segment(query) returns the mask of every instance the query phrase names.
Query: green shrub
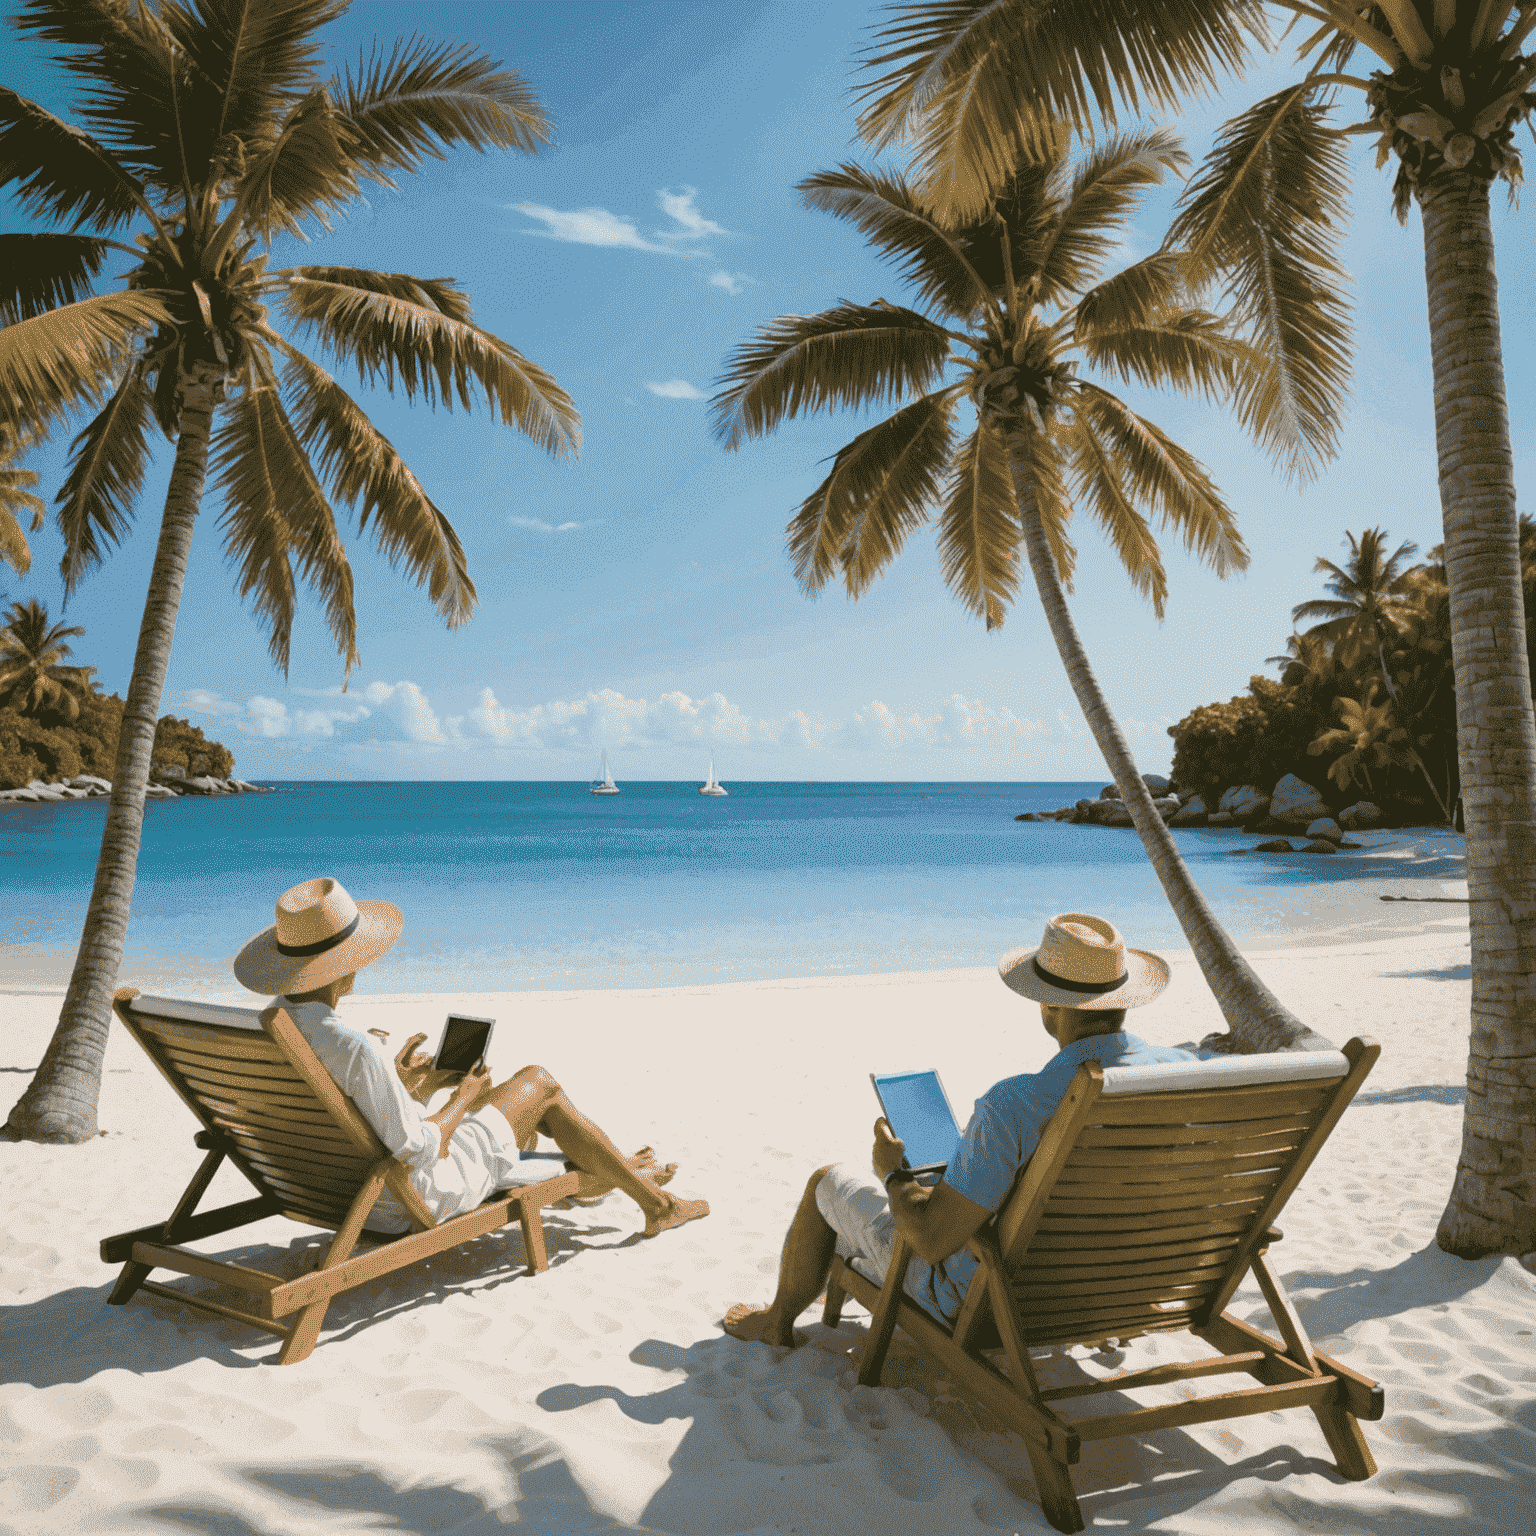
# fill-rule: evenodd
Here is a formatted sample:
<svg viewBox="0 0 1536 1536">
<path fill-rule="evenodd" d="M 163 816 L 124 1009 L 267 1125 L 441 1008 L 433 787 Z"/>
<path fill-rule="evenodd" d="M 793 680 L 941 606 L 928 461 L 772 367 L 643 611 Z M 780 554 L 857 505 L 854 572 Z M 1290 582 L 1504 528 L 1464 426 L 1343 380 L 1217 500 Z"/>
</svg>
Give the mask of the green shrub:
<svg viewBox="0 0 1536 1536">
<path fill-rule="evenodd" d="M 1288 772 L 1310 781 L 1322 778 L 1316 759 L 1308 756 L 1307 747 L 1326 725 L 1332 700 L 1305 686 L 1293 686 L 1258 675 L 1250 678 L 1249 691 L 1222 704 L 1201 705 L 1167 731 L 1176 742 L 1171 776 L 1181 788 L 1206 792 L 1248 783 L 1267 789 Z"/>
<path fill-rule="evenodd" d="M 174 766 L 183 769 L 187 778 L 209 776 L 221 779 L 228 778 L 234 767 L 234 755 L 228 748 L 205 737 L 203 731 L 186 720 L 165 716 L 158 721 L 153 752 L 154 767 Z"/>
</svg>

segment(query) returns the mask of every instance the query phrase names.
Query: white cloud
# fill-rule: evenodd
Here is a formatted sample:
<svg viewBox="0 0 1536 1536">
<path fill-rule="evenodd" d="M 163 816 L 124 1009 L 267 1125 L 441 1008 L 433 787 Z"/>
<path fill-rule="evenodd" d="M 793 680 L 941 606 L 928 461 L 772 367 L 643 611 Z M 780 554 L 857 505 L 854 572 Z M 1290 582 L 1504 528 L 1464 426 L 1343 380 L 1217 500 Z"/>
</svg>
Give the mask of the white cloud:
<svg viewBox="0 0 1536 1536">
<path fill-rule="evenodd" d="M 343 698 L 331 690 L 307 690 L 313 706 L 256 694 L 240 705 L 204 688 L 184 695 L 189 710 L 230 719 L 240 733 L 266 740 L 336 740 L 348 750 L 395 750 L 408 762 L 439 749 L 550 756 L 581 766 L 603 749 L 630 757 L 679 749 L 758 754 L 829 750 L 910 758 L 915 753 L 973 750 L 980 747 L 1011 749 L 1040 734 L 1076 734 L 1063 714 L 1061 731 L 956 692 L 932 710 L 895 710 L 877 698 L 842 721 L 827 722 L 798 709 L 776 717 L 756 716 L 718 691 L 696 697 L 675 689 L 651 699 L 630 697 L 611 687 L 521 708 L 502 704 L 492 687 L 483 687 L 466 713 L 440 718 L 426 692 L 413 681 L 372 682 Z"/>
<path fill-rule="evenodd" d="M 642 237 L 632 220 L 599 207 L 576 210 L 559 210 L 536 204 L 510 204 L 511 209 L 546 224 L 543 230 L 524 230 L 528 234 L 559 241 L 608 248 L 623 248 L 661 254 L 679 254 L 667 246 L 654 244 Z"/>
<path fill-rule="evenodd" d="M 660 232 L 660 238 L 677 240 L 700 239 L 713 235 L 724 235 L 729 233 L 720 226 L 704 217 L 693 204 L 698 190 L 685 184 L 677 193 L 664 188 L 658 192 L 658 202 L 662 209 L 681 228 Z"/>
<path fill-rule="evenodd" d="M 914 712 L 900 717 L 881 701 L 875 700 L 847 720 L 841 733 L 843 744 L 866 749 L 891 749 L 903 747 L 949 747 L 972 746 L 989 741 L 1001 742 L 1022 741 L 1045 730 L 1040 722 L 1021 717 L 1008 708 L 994 708 L 956 693 L 945 700 L 936 714 L 925 715 Z"/>
<path fill-rule="evenodd" d="M 704 393 L 688 382 L 680 379 L 676 379 L 660 383 L 648 382 L 645 387 L 655 395 L 663 398 L 676 399 L 699 400 L 705 398 Z"/>
<path fill-rule="evenodd" d="M 724 290 L 730 295 L 735 296 L 743 292 L 747 286 L 753 283 L 754 279 L 743 273 L 732 273 L 725 270 L 720 270 L 711 275 L 708 280 L 710 284 Z"/>
<path fill-rule="evenodd" d="M 526 529 L 542 533 L 553 533 L 579 530 L 584 527 L 595 526 L 593 522 L 584 523 L 571 521 L 556 525 L 535 518 L 516 516 L 509 516 L 507 520 L 510 526 Z"/>
<path fill-rule="evenodd" d="M 701 214 L 695 204 L 696 188 L 686 186 L 675 192 L 664 188 L 658 194 L 658 202 L 672 224 L 657 231 L 650 238 L 641 233 L 634 218 L 599 207 L 565 210 L 533 203 L 508 204 L 508 208 L 544 225 L 541 229 L 525 229 L 522 233 L 558 241 L 612 249 L 625 249 L 692 258 L 707 254 L 697 243 L 728 232 Z"/>
<path fill-rule="evenodd" d="M 376 682 L 369 685 L 361 693 L 377 714 L 394 724 L 406 740 L 422 743 L 445 743 L 447 738 L 436 715 L 422 690 L 414 682 L 403 681 L 393 685 Z"/>
</svg>

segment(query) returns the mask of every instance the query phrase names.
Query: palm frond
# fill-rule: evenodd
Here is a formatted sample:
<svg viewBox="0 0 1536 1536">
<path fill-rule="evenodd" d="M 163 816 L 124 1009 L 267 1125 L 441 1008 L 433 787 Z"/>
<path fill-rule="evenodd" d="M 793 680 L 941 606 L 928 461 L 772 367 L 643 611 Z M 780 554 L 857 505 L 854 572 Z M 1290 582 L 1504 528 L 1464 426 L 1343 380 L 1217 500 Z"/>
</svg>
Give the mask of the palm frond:
<svg viewBox="0 0 1536 1536">
<path fill-rule="evenodd" d="M 212 159 L 222 154 L 227 143 L 238 139 L 247 153 L 259 152 L 270 143 L 273 122 L 283 120 L 292 105 L 316 89 L 323 48 L 316 34 L 347 9 L 346 0 L 310 0 L 299 5 L 290 0 L 198 0 L 197 5 L 163 5 L 159 10 L 187 69 L 178 85 L 176 109 L 191 153 L 194 184 L 201 184 Z"/>
<path fill-rule="evenodd" d="M 1164 525 L 1179 532 L 1187 550 L 1221 577 L 1246 569 L 1249 557 L 1232 513 L 1203 465 L 1188 452 L 1106 390 L 1085 382 L 1078 384 L 1073 403 L 1074 413 L 1102 439 L 1120 467 L 1122 481 L 1129 499 L 1158 513 Z"/>
<path fill-rule="evenodd" d="M 101 561 L 107 545 L 117 545 L 130 524 L 149 456 L 146 433 L 151 409 L 150 395 L 140 368 L 134 365 L 126 374 L 99 414 L 77 435 L 72 444 L 69 472 L 57 498 L 58 520 L 66 549 L 60 566 L 68 597 L 85 573 Z"/>
<path fill-rule="evenodd" d="M 427 585 L 429 597 L 451 629 L 468 621 L 477 600 L 462 544 L 448 520 L 428 496 L 396 450 L 345 390 L 323 369 L 295 349 L 284 346 L 284 386 L 301 445 L 310 454 L 339 501 L 355 510 L 360 531 L 367 532 L 371 522 L 378 547 L 395 569 L 402 565 L 412 582 Z"/>
<path fill-rule="evenodd" d="M 1355 618 L 1359 610 L 1357 604 L 1342 601 L 1323 599 L 1314 599 L 1295 606 L 1292 611 L 1294 621 L 1306 619 L 1316 619 L 1324 621 L 1349 621 Z"/>
<path fill-rule="evenodd" d="M 1030 148 L 1031 121 L 1062 122 L 1090 135 L 1099 123 L 1112 127 L 1119 111 L 1139 112 L 1143 103 L 1168 109 L 1212 86 L 1223 73 L 1240 71 L 1251 39 L 1269 38 L 1259 0 L 1232 0 L 1216 7 L 1203 0 L 1126 5 L 1123 0 L 944 0 L 898 7 L 863 62 L 869 77 L 861 92 L 860 134 L 877 150 L 919 136 L 923 155 L 916 178 L 927 196 L 949 192 L 941 213 L 973 219 Z"/>
<path fill-rule="evenodd" d="M 1076 338 L 1087 360 L 1101 370 L 1150 387 L 1171 386 L 1187 394 L 1200 394 L 1213 401 L 1229 397 L 1239 386 L 1242 379 L 1263 364 L 1252 345 L 1230 335 L 1223 320 L 1203 310 L 1175 309 L 1151 314 L 1137 324 L 1078 326 Z"/>
<path fill-rule="evenodd" d="M 0 233 L 0 321 L 9 324 L 86 296 L 109 250 L 109 243 L 95 237 L 53 233 Z"/>
<path fill-rule="evenodd" d="M 952 593 L 970 613 L 985 620 L 988 631 L 1001 627 L 1018 588 L 1020 525 L 1007 445 L 1002 433 L 979 420 L 976 428 L 958 450 L 939 523 L 938 546 L 942 577 Z"/>
<path fill-rule="evenodd" d="M 1217 146 L 1186 190 L 1168 241 L 1189 248 L 1196 270 L 1220 273 L 1230 285 L 1235 317 L 1256 345 L 1261 366 L 1243 384 L 1236 398 L 1243 427 L 1295 477 L 1306 480 L 1335 452 L 1352 351 L 1350 307 L 1339 291 L 1347 279 L 1336 250 L 1346 210 L 1347 168 L 1344 151 L 1326 124 L 1327 108 L 1309 99 L 1314 85 L 1305 83 L 1265 99 L 1227 125 Z"/>
<path fill-rule="evenodd" d="M 380 377 L 392 391 L 398 379 L 408 400 L 420 393 L 429 404 L 451 408 L 455 397 L 468 410 L 479 387 L 507 425 L 514 426 L 555 457 L 575 454 L 579 441 L 579 418 L 572 402 L 552 377 L 505 342 L 466 319 L 424 303 L 350 284 L 333 269 L 329 278 L 288 275 L 282 290 L 282 307 L 293 325 L 310 330 L 333 355 L 351 362 L 369 384 Z"/>
<path fill-rule="evenodd" d="M 24 211 L 36 218 L 93 227 L 104 232 L 122 226 L 142 207 L 142 188 L 102 144 L 11 89 L 0 88 L 0 190 L 15 182 L 14 199 Z"/>
<path fill-rule="evenodd" d="M 835 457 L 831 473 L 803 504 L 786 529 L 788 547 L 802 591 L 815 594 L 840 568 L 850 597 L 858 598 L 898 554 L 911 534 L 926 522 L 938 500 L 950 453 L 955 390 L 945 390 L 920 398 L 846 444 Z"/>
<path fill-rule="evenodd" d="M 0 425 L 0 559 L 24 576 L 30 567 L 30 548 L 18 514 L 26 513 L 33 533 L 43 527 L 44 503 L 31 489 L 40 480 L 37 471 L 14 466 L 14 460 L 31 445 L 28 435 L 8 426 Z"/>
<path fill-rule="evenodd" d="M 1095 520 L 1105 532 L 1137 594 L 1149 601 L 1159 622 L 1164 618 L 1168 582 L 1158 546 L 1148 523 L 1129 498 L 1126 487 L 1127 472 L 1122 457 L 1098 434 L 1090 411 L 1079 410 L 1064 437 L 1071 460 L 1077 501 L 1086 503 Z"/>
<path fill-rule="evenodd" d="M 329 87 L 355 134 L 353 157 L 389 185 L 387 170 L 417 171 L 425 157 L 442 158 L 444 146 L 460 144 L 479 150 L 501 148 L 533 153 L 552 138 L 550 126 L 532 89 L 519 73 L 464 46 L 443 45 L 418 38 L 396 44 L 387 57 L 376 51 L 360 63 L 356 78 L 349 69 Z"/>
<path fill-rule="evenodd" d="M 225 504 L 220 521 L 227 555 L 237 563 L 239 595 L 253 600 L 253 607 L 269 632 L 269 652 L 286 676 L 289 664 L 295 593 L 295 573 L 319 595 L 333 638 L 349 672 L 358 661 L 352 573 L 329 505 L 307 455 L 282 406 L 276 382 L 254 371 L 249 383 L 228 405 L 211 446 L 211 463 Z"/>
<path fill-rule="evenodd" d="M 315 91 L 294 106 L 272 144 L 249 162 L 236 190 L 242 225 L 269 239 L 280 230 L 302 236 L 302 219 L 314 216 L 328 230 L 328 212 L 356 197 L 360 186 L 349 159 L 350 134 L 345 121 L 323 91 Z"/>
<path fill-rule="evenodd" d="M 281 270 L 271 275 L 276 279 L 298 277 L 321 283 L 334 284 L 400 299 L 412 304 L 422 305 L 463 321 L 473 321 L 469 298 L 452 278 L 431 279 L 402 274 L 349 267 L 305 265 Z"/>
<path fill-rule="evenodd" d="M 1146 188 L 1160 184 L 1169 171 L 1182 171 L 1190 162 L 1176 135 L 1162 129 L 1112 137 L 1102 145 L 1091 149 L 1075 167 L 1069 191 L 1041 256 L 1038 269 L 1039 297 L 1044 304 L 1063 304 L 1069 294 L 1081 292 L 1090 285 L 1128 226 L 1137 201 Z"/>
<path fill-rule="evenodd" d="M 1096 328 L 1114 329 L 1139 325 L 1185 300 L 1189 285 L 1185 257 L 1180 252 L 1163 249 L 1120 270 L 1085 292 L 1074 309 L 1076 339 L 1083 343 Z"/>
<path fill-rule="evenodd" d="M 889 304 L 861 305 L 846 302 L 814 316 L 782 316 L 759 331 L 757 339 L 741 344 L 732 355 L 712 404 L 714 432 L 732 450 L 745 438 L 765 434 L 787 419 L 820 411 L 891 403 L 911 392 L 925 392 L 940 378 L 951 345 L 942 327 L 918 312 Z"/>
<path fill-rule="evenodd" d="M 951 232 L 939 224 L 932 212 L 920 203 L 902 175 L 868 170 L 847 162 L 837 170 L 817 173 L 796 186 L 804 206 L 831 214 L 857 227 L 912 283 L 926 302 L 937 304 L 952 316 L 963 318 L 973 315 L 990 293 Z"/>
<path fill-rule="evenodd" d="M 146 290 L 99 295 L 56 308 L 0 328 L 0 420 L 41 433 L 77 406 L 102 398 L 117 380 L 138 334 L 172 319 L 161 299 Z"/>
</svg>

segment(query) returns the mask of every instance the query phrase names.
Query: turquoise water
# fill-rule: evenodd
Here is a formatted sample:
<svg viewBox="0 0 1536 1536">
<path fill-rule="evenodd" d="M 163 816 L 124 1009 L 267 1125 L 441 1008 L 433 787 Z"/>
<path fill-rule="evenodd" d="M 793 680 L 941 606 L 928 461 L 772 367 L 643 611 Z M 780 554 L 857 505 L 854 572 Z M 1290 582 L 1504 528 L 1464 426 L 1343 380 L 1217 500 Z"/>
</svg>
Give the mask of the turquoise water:
<svg viewBox="0 0 1536 1536">
<path fill-rule="evenodd" d="M 270 920 L 276 894 L 304 878 L 331 873 L 357 897 L 390 899 L 405 909 L 405 933 L 388 961 L 362 973 L 359 991 L 550 989 L 671 985 L 710 981 L 990 966 L 1008 948 L 1035 941 L 1047 915 L 1077 908 L 1105 913 L 1139 946 L 1185 946 L 1133 831 L 1013 822 L 1014 815 L 1096 795 L 1102 784 L 735 783 L 726 798 L 699 797 L 694 784 L 630 783 L 618 797 L 592 797 L 583 783 L 285 783 L 273 794 L 150 802 L 122 979 L 144 987 L 195 983 L 206 993 L 230 987 L 230 957 Z M 1176 834 L 1196 879 L 1233 935 L 1261 946 L 1354 923 L 1376 890 L 1438 889 L 1461 874 L 1459 840 L 1443 837 L 1393 850 L 1402 834 L 1370 836 L 1382 858 L 1230 856 L 1255 838 L 1197 830 Z M 64 985 L 90 893 L 105 802 L 0 809 L 0 986 Z M 1371 917 L 1399 932 L 1407 915 L 1448 909 L 1383 907 Z"/>
</svg>

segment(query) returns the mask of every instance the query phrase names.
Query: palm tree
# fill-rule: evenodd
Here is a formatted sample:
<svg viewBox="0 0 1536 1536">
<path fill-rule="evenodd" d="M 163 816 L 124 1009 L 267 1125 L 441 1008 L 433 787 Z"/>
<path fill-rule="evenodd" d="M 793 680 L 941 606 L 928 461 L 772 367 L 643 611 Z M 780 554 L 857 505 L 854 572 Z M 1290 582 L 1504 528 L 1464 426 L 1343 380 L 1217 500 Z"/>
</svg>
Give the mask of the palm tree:
<svg viewBox="0 0 1536 1536">
<path fill-rule="evenodd" d="M 574 451 L 578 418 L 552 377 L 473 321 L 468 298 L 452 280 L 315 264 L 269 269 L 272 243 L 346 207 L 366 179 L 384 184 L 455 145 L 533 151 L 549 137 L 546 119 L 522 77 L 472 50 L 411 39 L 326 82 L 317 72 L 320 28 L 345 10 L 344 0 L 202 0 L 196 7 L 115 0 L 25 0 L 14 25 L 59 48 L 58 60 L 82 87 L 77 127 L 11 91 L 0 91 L 0 178 L 30 215 L 59 220 L 67 231 L 0 236 L 0 308 L 13 322 L 0 331 L 0 418 L 41 431 L 86 403 L 99 409 L 76 438 L 58 509 L 67 591 L 119 540 L 130 522 L 156 426 L 175 443 L 175 457 L 124 714 L 106 828 L 82 941 L 56 1032 L 32 1085 L 9 1114 L 13 1136 L 75 1142 L 94 1134 L 100 1065 L 125 935 L 156 724 L 194 525 L 210 463 L 221 499 L 225 550 L 269 637 L 274 663 L 286 669 L 298 582 L 317 595 L 347 670 L 357 661 L 352 575 L 330 500 L 345 504 L 387 557 L 426 590 L 450 627 L 467 622 L 476 601 L 463 547 L 448 520 L 350 393 L 290 338 L 303 333 L 363 377 L 448 408 L 484 397 L 503 419 L 555 455 Z M 113 254 L 127 258 L 121 291 L 92 294 L 93 280 Z"/>
<path fill-rule="evenodd" d="M 1335 658 L 1348 667 L 1367 654 L 1377 658 L 1382 680 L 1390 693 L 1393 687 L 1386 660 L 1386 646 L 1397 638 L 1416 597 L 1419 579 L 1405 564 L 1417 551 L 1417 545 L 1405 541 L 1389 556 L 1385 555 L 1386 533 L 1381 529 L 1366 529 L 1358 539 L 1346 530 L 1349 554 L 1344 567 L 1319 556 L 1313 570 L 1329 576 L 1324 585 L 1332 597 L 1307 601 L 1293 608 L 1293 620 L 1314 619 L 1321 620 L 1305 632 L 1331 642 Z"/>
<path fill-rule="evenodd" d="M 80 697 L 89 693 L 95 668 L 64 665 L 64 659 L 72 653 L 67 637 L 84 635 L 82 626 L 49 626 L 46 607 L 34 598 L 25 604 L 12 603 L 5 626 L 0 629 L 0 705 L 9 705 L 31 715 L 54 713 L 74 722 L 80 715 Z"/>
<path fill-rule="evenodd" d="M 901 177 L 847 165 L 800 183 L 803 202 L 854 224 L 905 273 L 932 314 L 886 302 L 844 303 L 814 316 L 783 316 L 736 350 L 715 401 L 715 428 L 729 449 L 802 413 L 915 399 L 849 442 L 788 526 L 789 548 L 801 587 L 813 593 L 838 573 L 852 598 L 864 591 L 938 506 L 942 572 L 953 593 L 991 629 L 1001 625 L 1018 584 L 1021 543 L 1071 684 L 1167 894 L 1237 1037 L 1249 1049 L 1318 1045 L 1320 1038 L 1289 1014 L 1248 967 L 1193 884 L 1095 679 L 1066 603 L 1075 553 L 1067 533 L 1075 502 L 1105 533 L 1137 591 L 1162 615 L 1167 583 L 1148 511 L 1219 575 L 1241 570 L 1248 560 L 1233 517 L 1201 464 L 1079 366 L 1112 378 L 1215 396 L 1228 394 L 1249 358 L 1213 315 L 1188 302 L 1183 257 L 1167 249 L 1105 277 L 1106 258 L 1141 192 L 1185 160 L 1175 138 L 1155 132 L 1114 138 L 1070 166 L 1059 134 L 1048 158 L 1020 169 L 975 220 L 951 227 Z M 968 406 L 975 428 L 959 441 L 957 418 Z"/>
<path fill-rule="evenodd" d="M 8 423 L 0 422 L 0 560 L 11 565 L 19 574 L 26 574 L 30 567 L 30 549 L 18 514 L 27 513 L 32 533 L 39 531 L 43 525 L 45 507 L 43 501 L 30 490 L 39 479 L 37 471 L 15 467 L 14 460 L 29 446 L 27 436 Z"/>
<path fill-rule="evenodd" d="M 1339 141 L 1329 116 L 1343 91 L 1361 92 L 1368 119 L 1349 129 L 1378 135 L 1378 165 L 1397 159 L 1394 205 L 1400 220 L 1417 201 L 1422 219 L 1439 472 L 1469 874 L 1473 987 L 1467 1102 L 1457 1179 L 1436 1236 L 1442 1249 L 1469 1257 L 1536 1249 L 1536 1085 L 1525 1065 L 1536 1055 L 1536 864 L 1528 847 L 1536 813 L 1536 721 L 1523 625 L 1519 542 L 1489 204 L 1492 181 L 1521 176 L 1512 134 L 1536 104 L 1536 58 L 1520 51 L 1536 25 L 1536 0 L 1274 0 L 1279 7 L 1316 24 L 1299 49 L 1307 75 L 1234 119 L 1190 190 L 1174 234 L 1204 267 L 1223 273 L 1269 362 L 1268 390 L 1283 396 L 1314 450 L 1330 448 L 1349 335 L 1328 295 L 1340 274 L 1325 237 L 1345 220 L 1347 185 L 1328 153 Z M 1084 129 L 1146 101 L 1170 108 L 1270 38 L 1258 0 L 1173 0 L 1147 5 L 1086 5 L 1080 0 L 949 0 L 900 8 L 872 58 L 864 132 L 874 146 L 915 138 L 924 190 L 949 216 L 972 217 L 1053 120 Z M 1346 72 L 1362 49 L 1378 63 L 1368 77 Z"/>
</svg>

